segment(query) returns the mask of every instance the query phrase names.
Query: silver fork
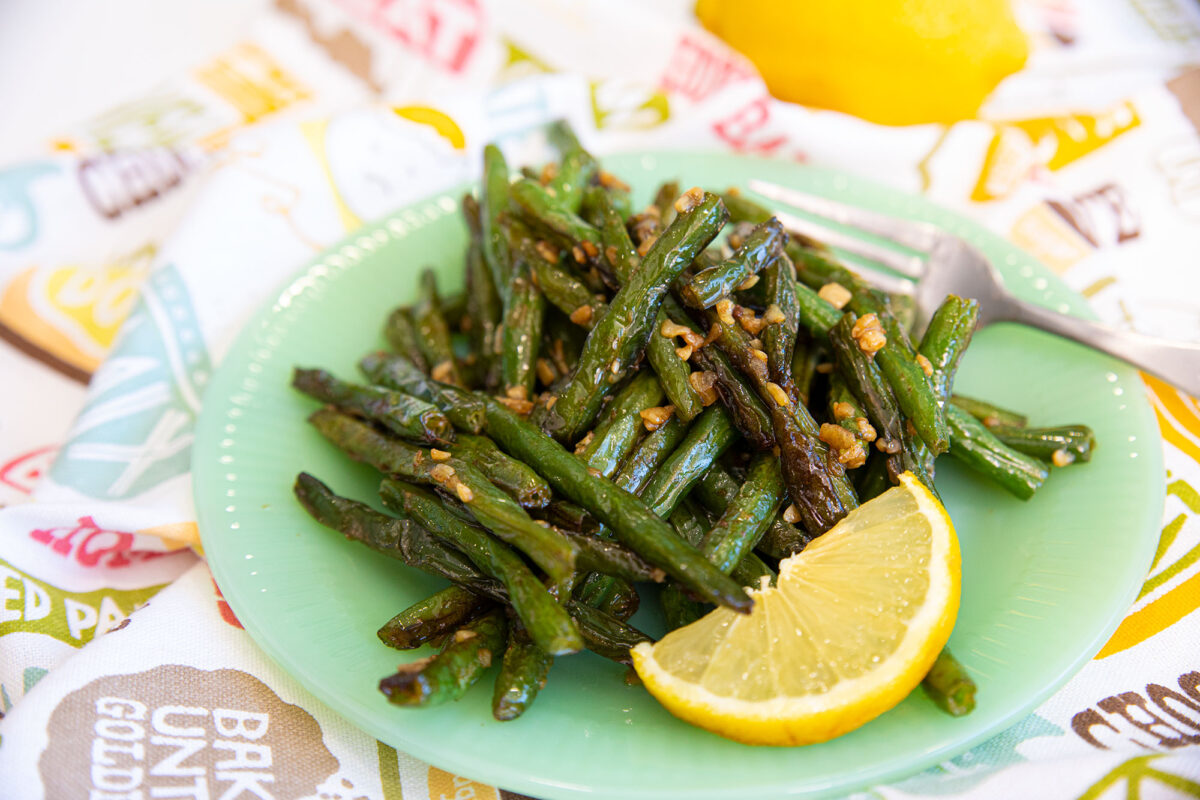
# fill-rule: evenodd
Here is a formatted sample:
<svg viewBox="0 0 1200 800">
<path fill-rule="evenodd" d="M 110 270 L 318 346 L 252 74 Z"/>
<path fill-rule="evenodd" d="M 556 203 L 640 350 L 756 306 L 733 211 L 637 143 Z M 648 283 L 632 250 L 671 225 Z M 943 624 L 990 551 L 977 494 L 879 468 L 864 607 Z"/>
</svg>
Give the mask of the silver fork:
<svg viewBox="0 0 1200 800">
<path fill-rule="evenodd" d="M 907 254 L 788 213 L 775 213 L 784 227 L 899 273 L 907 278 L 852 264 L 853 270 L 868 273 L 871 282 L 888 292 L 909 294 L 915 299 L 918 326 L 922 328 L 948 293 L 979 300 L 979 327 L 1006 320 L 1035 327 L 1075 341 L 1128 362 L 1194 396 L 1200 396 L 1200 345 L 1144 335 L 1058 313 L 1014 297 L 1005 287 L 1001 275 L 975 247 L 930 223 L 900 219 L 838 202 L 754 178 L 747 186 L 750 190 L 777 203 L 886 239 L 918 254 Z"/>
</svg>

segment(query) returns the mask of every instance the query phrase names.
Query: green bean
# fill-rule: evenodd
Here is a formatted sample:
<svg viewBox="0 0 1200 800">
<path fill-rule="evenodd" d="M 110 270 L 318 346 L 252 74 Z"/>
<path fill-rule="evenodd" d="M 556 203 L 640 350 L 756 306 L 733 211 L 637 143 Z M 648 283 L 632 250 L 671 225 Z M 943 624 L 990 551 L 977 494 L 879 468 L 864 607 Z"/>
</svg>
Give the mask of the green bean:
<svg viewBox="0 0 1200 800">
<path fill-rule="evenodd" d="M 468 433 L 478 433 L 484 428 L 485 418 L 483 403 L 471 393 L 461 388 L 429 379 L 407 357 L 377 351 L 364 356 L 359 363 L 359 369 L 372 384 L 403 392 L 429 402 L 442 411 L 457 428 Z"/>
<path fill-rule="evenodd" d="M 640 499 L 622 490 L 605 478 L 591 475 L 583 463 L 529 422 L 518 417 L 493 399 L 487 402 L 489 435 L 510 453 L 536 469 L 563 495 L 587 509 L 601 522 L 611 528 L 617 539 L 703 598 L 746 613 L 751 605 L 744 592 L 727 577 L 714 568 L 693 548 L 688 545 Z"/>
<path fill-rule="evenodd" d="M 680 536 L 694 546 L 698 547 L 708 528 L 709 523 L 690 498 L 684 498 L 673 510 L 668 519 L 671 525 Z"/>
<path fill-rule="evenodd" d="M 502 583 L 481 573 L 464 555 L 441 542 L 431 533 L 410 518 L 395 518 L 379 512 L 362 503 L 337 496 L 317 479 L 303 473 L 297 479 L 295 492 L 302 505 L 318 522 L 389 556 L 432 575 L 444 578 L 478 595 L 505 605 L 509 605 L 509 596 Z M 612 616 L 570 600 L 566 605 L 579 630 L 588 649 L 624 664 L 630 664 L 628 649 L 641 641 L 648 641 L 649 637 Z"/>
<path fill-rule="evenodd" d="M 377 635 L 383 643 L 396 649 L 413 649 L 450 633 L 492 606 L 491 602 L 457 585 L 447 587 L 399 612 L 380 628 Z"/>
<path fill-rule="evenodd" d="M 931 378 L 936 396 L 943 402 L 948 398 L 962 356 L 971 339 L 978 321 L 979 305 L 976 300 L 949 295 L 932 315 L 919 346 L 919 352 L 929 362 L 932 373 Z"/>
<path fill-rule="evenodd" d="M 566 315 L 552 307 L 547 309 L 544 325 L 542 352 L 554 367 L 558 376 L 553 386 L 563 385 L 580 355 L 586 336 L 584 329 L 570 322 Z"/>
<path fill-rule="evenodd" d="M 627 282 L 640 262 L 640 257 L 626 227 L 624 218 L 614 206 L 611 195 L 598 187 L 594 187 L 588 190 L 589 199 L 594 197 L 594 203 L 598 220 L 596 224 L 600 231 L 602 250 L 604 257 L 618 283 L 622 285 Z"/>
<path fill-rule="evenodd" d="M 640 597 L 636 589 L 626 580 L 602 573 L 592 572 L 577 587 L 575 597 L 578 602 L 601 611 L 623 621 L 629 619 L 637 611 L 640 604 Z"/>
<path fill-rule="evenodd" d="M 634 377 L 615 397 L 601 415 L 601 419 L 592 432 L 590 440 L 579 454 L 587 466 L 598 471 L 605 477 L 611 478 L 636 444 L 645 425 L 639 412 L 660 404 L 664 396 L 663 390 L 655 376 L 647 371 Z"/>
<path fill-rule="evenodd" d="M 643 581 L 662 582 L 666 576 L 663 570 L 648 563 L 641 556 L 619 543 L 592 535 L 584 534 L 566 533 L 567 537 L 578 547 L 577 566 L 580 571 L 596 572 L 630 581 Z"/>
<path fill-rule="evenodd" d="M 785 253 L 765 267 L 763 281 L 767 311 L 763 314 L 765 325 L 759 335 L 768 358 L 768 368 L 772 380 L 784 389 L 795 402 L 799 402 L 799 394 L 793 378 L 792 362 L 799 323 L 799 307 L 794 269 Z M 772 307 L 783 317 L 776 321 L 776 313 L 771 311 Z"/>
<path fill-rule="evenodd" d="M 660 335 L 663 323 L 668 322 L 669 317 L 660 311 L 655 328 L 647 343 L 647 357 L 675 409 L 675 414 L 684 422 L 692 421 L 703 409 L 703 403 L 700 396 L 690 382 L 691 370 L 687 361 L 681 359 L 673 339 Z"/>
<path fill-rule="evenodd" d="M 483 673 L 502 652 L 506 643 L 506 625 L 503 610 L 495 609 L 460 628 L 447 642 L 444 648 L 435 656 L 400 666 L 396 673 L 380 681 L 379 688 L 392 705 L 418 707 L 435 705 L 459 699 L 481 677 Z"/>
<path fill-rule="evenodd" d="M 519 260 L 514 266 L 514 277 L 509 290 L 509 298 L 503 323 L 501 362 L 501 383 L 506 396 L 529 400 L 533 395 L 536 375 L 535 366 L 541 344 L 545 301 L 541 292 L 531 277 L 530 266 L 523 260 Z"/>
<path fill-rule="evenodd" d="M 915 299 L 911 294 L 901 293 L 887 293 L 888 306 L 892 315 L 896 320 L 902 331 L 911 338 L 917 321 L 917 308 Z"/>
<path fill-rule="evenodd" d="M 602 242 L 599 231 L 561 203 L 558 198 L 537 182 L 523 178 L 510 185 L 510 196 L 530 221 L 539 228 L 558 235 L 571 245 L 575 260 L 581 265 L 598 256 Z"/>
<path fill-rule="evenodd" d="M 1004 409 L 989 402 L 955 394 L 950 397 L 950 402 L 968 413 L 990 428 L 997 427 L 1022 428 L 1027 426 L 1028 420 L 1024 415 Z"/>
<path fill-rule="evenodd" d="M 875 314 L 885 333 L 887 343 L 875 355 L 876 362 L 894 390 L 897 401 L 906 418 L 913 424 L 919 436 L 934 454 L 945 452 L 949 446 L 949 436 L 944 409 L 935 396 L 932 384 L 917 361 L 915 349 L 888 310 L 886 296 L 872 290 L 849 270 L 834 261 L 825 253 L 809 248 L 794 248 L 788 251 L 795 262 L 799 279 L 810 287 L 818 289 L 831 282 L 836 282 L 853 293 L 847 307 L 860 316 Z"/>
<path fill-rule="evenodd" d="M 681 193 L 679 181 L 671 180 L 660 185 L 656 191 L 652 204 L 658 211 L 662 225 L 669 225 L 673 220 L 675 214 L 674 203 Z"/>
<path fill-rule="evenodd" d="M 386 474 L 395 474 L 414 480 L 427 480 L 429 460 L 428 452 L 381 433 L 368 424 L 346 414 L 323 407 L 309 416 L 309 422 L 328 440 L 354 460 L 366 463 Z"/>
<path fill-rule="evenodd" d="M 317 400 L 337 406 L 341 409 L 379 423 L 398 436 L 430 444 L 446 444 L 454 439 L 453 425 L 447 416 L 430 403 L 404 393 L 375 386 L 361 386 L 342 381 L 323 370 L 294 368 L 292 386 Z"/>
<path fill-rule="evenodd" d="M 595 296 L 583 283 L 560 264 L 549 260 L 532 245 L 522 245 L 522 257 L 533 267 L 537 285 L 549 302 L 569 317 L 573 323 L 590 330 L 607 311 L 607 305 Z"/>
<path fill-rule="evenodd" d="M 955 405 L 949 405 L 947 412 L 953 444 L 950 451 L 951 456 L 965 465 L 985 475 L 1019 498 L 1027 501 L 1049 476 L 1045 465 L 1036 459 L 1018 452 L 1003 443 L 979 421 Z"/>
<path fill-rule="evenodd" d="M 457 459 L 451 459 L 429 469 L 428 474 L 435 483 L 456 494 L 476 520 L 502 540 L 523 552 L 557 584 L 569 583 L 574 572 L 575 546 L 560 532 L 541 525 L 531 518 L 519 505 L 489 482 L 483 475 L 468 464 Z M 449 467 L 447 471 L 438 470 L 442 466 Z"/>
<path fill-rule="evenodd" d="M 1094 443 L 1094 434 L 1089 427 L 1081 425 L 1065 425 L 1051 427 L 1029 428 L 1014 428 L 1003 426 L 996 426 L 989 428 L 1004 444 L 1019 452 L 1050 462 L 1055 466 L 1061 467 L 1076 462 L 1090 462 Z"/>
<path fill-rule="evenodd" d="M 663 426 L 645 436 L 622 465 L 613 481 L 619 487 L 638 496 L 656 472 L 683 440 L 689 427 L 673 416 Z"/>
<path fill-rule="evenodd" d="M 498 364 L 497 355 L 500 341 L 497 332 L 503 318 L 503 304 L 492 273 L 484 256 L 484 246 L 481 213 L 478 201 L 469 193 L 463 197 L 462 208 L 470 233 L 470 237 L 465 265 L 466 281 L 466 320 L 470 325 L 468 332 L 474 354 L 479 360 L 485 383 L 490 389 L 498 378 Z"/>
<path fill-rule="evenodd" d="M 701 270 L 682 283 L 679 293 L 684 302 L 695 308 L 709 308 L 781 256 L 786 237 L 778 220 L 772 219 L 754 228 L 730 257 L 718 264 Z"/>
<path fill-rule="evenodd" d="M 710 511 L 716 514 L 723 514 L 737 493 L 739 484 L 720 464 L 713 464 L 693 489 L 691 495 Z M 812 540 L 812 536 L 776 515 L 771 520 L 759 544 L 760 548 L 774 558 L 779 559 L 798 553 Z"/>
<path fill-rule="evenodd" d="M 806 529 L 814 533 L 824 533 L 857 504 L 857 500 L 840 464 L 830 461 L 825 443 L 818 438 L 818 426 L 805 407 L 791 401 L 780 387 L 770 382 L 767 365 L 758 357 L 747 333 L 739 326 L 722 319 L 720 312 L 709 311 L 710 322 L 719 328 L 718 346 L 750 381 L 770 416 L 788 493 L 800 514 Z"/>
<path fill-rule="evenodd" d="M 946 452 L 949 447 L 949 432 L 945 418 L 944 402 L 939 399 L 929 378 L 925 373 L 907 336 L 900 328 L 895 319 L 884 309 L 877 313 L 886 333 L 888 343 L 876 355 L 876 360 L 889 383 L 895 389 L 897 401 L 917 434 L 934 455 Z"/>
<path fill-rule="evenodd" d="M 379 491 L 386 507 L 403 511 L 452 546 L 461 551 L 485 574 L 502 582 L 507 590 L 512 607 L 536 643 L 549 654 L 560 655 L 576 652 L 583 646 L 580 634 L 568 615 L 518 556 L 483 530 L 465 522 L 445 509 L 435 497 L 412 486 L 385 478 Z"/>
<path fill-rule="evenodd" d="M 751 552 L 772 522 L 786 493 L 779 461 L 771 453 L 760 453 L 754 460 L 745 479 L 727 503 L 719 520 L 703 533 L 698 544 L 700 551 L 721 570 L 728 573 L 737 572 L 739 585 L 758 587 L 762 575 L 773 576 L 772 571 Z M 669 628 L 673 629 L 697 620 L 705 611 L 703 606 L 682 596 L 676 587 L 671 586 L 662 592 L 662 601 Z M 694 526 L 689 524 L 688 535 L 694 535 Z"/>
<path fill-rule="evenodd" d="M 647 356 L 679 418 L 688 423 L 704 409 L 702 398 L 690 382 L 691 370 L 688 362 L 679 356 L 688 355 L 703 335 L 672 296 L 666 295 L 664 299 L 647 346 Z M 662 336 L 664 325 L 684 325 L 692 331 L 691 342 L 684 345 L 685 352 L 677 351 L 675 337 Z"/>
<path fill-rule="evenodd" d="M 856 484 L 856 489 L 862 502 L 865 503 L 886 491 L 893 486 L 891 475 L 892 469 L 889 465 L 891 458 L 888 454 L 876 451 L 869 456 L 867 464 L 863 469 L 858 470 L 858 480 Z"/>
<path fill-rule="evenodd" d="M 823 339 L 842 316 L 842 311 L 818 295 L 818 293 L 803 283 L 793 282 L 796 293 L 797 312 L 799 324 L 804 326 L 813 337 Z"/>
<path fill-rule="evenodd" d="M 927 486 L 933 486 L 927 474 L 920 455 L 911 444 L 911 437 L 906 438 L 905 422 L 892 386 L 889 385 L 881 369 L 859 346 L 852 334 L 857 317 L 849 311 L 831 332 L 829 337 L 840 377 L 866 413 L 876 432 L 876 447 L 890 456 L 888 468 L 893 483 L 903 471 L 911 471 Z"/>
<path fill-rule="evenodd" d="M 548 185 L 564 208 L 574 213 L 580 212 L 584 190 L 597 170 L 595 158 L 583 148 L 575 136 L 563 122 L 556 125 L 567 128 L 568 134 L 552 133 L 550 138 L 559 140 L 562 156 L 557 173 L 550 181 Z"/>
<path fill-rule="evenodd" d="M 770 453 L 759 453 L 751 463 L 745 479 L 722 515 L 705 536 L 699 550 L 721 570 L 728 573 L 756 546 L 771 523 L 787 493 L 779 460 Z"/>
<path fill-rule="evenodd" d="M 543 508 L 551 501 L 552 491 L 548 483 L 531 468 L 504 453 L 488 437 L 460 434 L 455 442 L 449 449 L 454 456 L 476 467 L 494 484 L 525 508 Z"/>
<path fill-rule="evenodd" d="M 454 331 L 464 332 L 462 325 L 466 317 L 467 296 L 465 291 L 460 291 L 442 299 L 442 313 L 450 329 Z"/>
<path fill-rule="evenodd" d="M 700 478 L 737 438 L 738 434 L 728 414 L 722 407 L 714 405 L 705 410 L 692 424 L 682 442 L 654 475 L 641 493 L 641 497 L 655 514 L 663 518 L 669 517 L 674 508 Z"/>
<path fill-rule="evenodd" d="M 634 274 L 612 299 L 609 312 L 592 330 L 571 379 L 558 396 L 558 401 L 545 417 L 542 427 L 562 442 L 575 442 L 592 422 L 603 400 L 642 356 L 665 292 L 674 279 L 718 232 L 727 215 L 716 196 L 708 195 L 676 220 L 653 245 Z"/>
<path fill-rule="evenodd" d="M 578 625 L 588 649 L 602 656 L 626 665 L 632 665 L 629 650 L 642 641 L 652 641 L 649 636 L 612 615 L 578 602 L 573 600 L 566 605 Z"/>
<path fill-rule="evenodd" d="M 600 530 L 600 524 L 586 510 L 574 504 L 560 498 L 555 498 L 545 507 L 536 511 L 540 518 L 554 526 L 565 530 L 577 533 L 595 533 Z"/>
<path fill-rule="evenodd" d="M 294 493 L 300 503 L 317 522 L 369 547 L 399 560 L 406 560 L 402 550 L 402 542 L 410 533 L 410 521 L 406 519 L 397 519 L 381 513 L 360 502 L 337 496 L 323 483 L 307 473 L 299 473 L 294 486 Z"/>
<path fill-rule="evenodd" d="M 701 372 L 711 372 L 715 377 L 714 387 L 737 428 L 753 448 L 759 450 L 774 447 L 775 441 L 771 417 L 754 390 L 737 371 L 725 354 L 709 345 L 693 353 L 692 360 Z"/>
<path fill-rule="evenodd" d="M 800 404 L 809 406 L 818 367 L 825 357 L 825 351 L 819 346 L 819 341 L 805 340 L 798 337 L 792 359 L 792 374 L 794 384 Z"/>
<path fill-rule="evenodd" d="M 449 329 L 441 312 L 437 288 L 436 275 L 432 269 L 426 269 L 421 273 L 418 300 L 411 312 L 417 336 L 417 344 L 426 361 L 430 366 L 430 375 L 439 381 L 458 386 L 464 386 L 453 350 Z"/>
<path fill-rule="evenodd" d="M 722 198 L 730 212 L 731 218 L 735 223 L 746 222 L 754 224 L 760 224 L 769 220 L 772 216 L 771 212 L 765 207 L 743 195 L 739 189 L 731 188 L 721 194 Z"/>
<path fill-rule="evenodd" d="M 504 541 L 525 553 L 558 584 L 569 581 L 574 571 L 575 547 L 560 533 L 537 523 L 514 501 L 488 481 L 484 475 L 469 464 L 456 458 L 435 462 L 430 452 L 380 434 L 364 423 L 329 409 L 320 409 L 308 418 L 319 432 L 353 459 L 367 463 L 384 473 L 420 483 L 438 486 L 457 495 L 474 518 Z"/>
<path fill-rule="evenodd" d="M 397 308 L 389 314 L 384 327 L 384 333 L 389 345 L 394 351 L 411 360 L 414 365 L 424 373 L 428 373 L 429 365 L 418 344 L 416 330 L 408 310 L 404 308 Z"/>
<path fill-rule="evenodd" d="M 487 145 L 484 150 L 484 163 L 480 205 L 482 235 L 481 239 L 483 259 L 489 270 L 503 307 L 507 303 L 508 289 L 511 282 L 511 259 L 507 244 L 507 238 L 500 222 L 510 204 L 510 172 L 502 152 L 495 145 Z"/>
<path fill-rule="evenodd" d="M 778 576 L 775 571 L 753 552 L 747 552 L 730 573 L 732 578 L 744 587 L 760 588 L 762 578 L 767 578 L 769 585 L 775 585 Z"/>
<path fill-rule="evenodd" d="M 670 631 L 691 623 L 704 615 L 709 607 L 692 599 L 676 585 L 665 586 L 661 593 L 660 598 L 667 630 Z M 681 537 L 694 546 L 699 547 L 709 526 L 709 519 L 686 497 L 671 513 L 669 521 Z"/>
<path fill-rule="evenodd" d="M 530 640 L 528 633 L 520 625 L 510 624 L 508 642 L 494 686 L 492 705 L 494 719 L 501 721 L 509 721 L 517 718 L 527 710 L 545 684 L 554 658 Z"/>
<path fill-rule="evenodd" d="M 686 593 L 673 586 L 669 586 L 662 593 L 660 597 L 665 624 L 668 631 L 674 630 L 692 623 L 704 616 L 710 607 L 688 597 Z"/>
<path fill-rule="evenodd" d="M 954 657 L 948 649 L 943 649 L 929 672 L 922 681 L 922 686 L 926 693 L 937 706 L 952 716 L 958 717 L 967 714 L 974 709 L 976 686 L 964 667 Z"/>
<path fill-rule="evenodd" d="M 869 421 L 869 416 L 840 373 L 830 374 L 828 398 L 829 414 L 832 421 L 853 435 L 863 448 L 863 455 L 865 460 L 868 445 L 877 438 L 877 433 Z"/>
</svg>

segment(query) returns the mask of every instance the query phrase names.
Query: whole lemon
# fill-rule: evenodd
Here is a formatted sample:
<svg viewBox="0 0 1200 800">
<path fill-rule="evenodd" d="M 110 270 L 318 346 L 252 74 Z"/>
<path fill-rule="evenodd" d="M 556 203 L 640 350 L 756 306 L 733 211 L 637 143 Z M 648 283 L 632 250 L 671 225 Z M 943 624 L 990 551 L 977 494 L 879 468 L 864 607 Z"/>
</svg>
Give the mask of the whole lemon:
<svg viewBox="0 0 1200 800">
<path fill-rule="evenodd" d="M 1026 38 L 1015 22 L 1009 0 L 857 0 L 848 3 L 825 0 L 697 0 L 695 11 L 703 25 L 755 63 L 773 95 L 784 100 L 842 111 L 876 122 L 893 125 L 954 121 L 973 117 L 984 99 L 1001 79 L 1023 67 L 1028 54 Z"/>
</svg>

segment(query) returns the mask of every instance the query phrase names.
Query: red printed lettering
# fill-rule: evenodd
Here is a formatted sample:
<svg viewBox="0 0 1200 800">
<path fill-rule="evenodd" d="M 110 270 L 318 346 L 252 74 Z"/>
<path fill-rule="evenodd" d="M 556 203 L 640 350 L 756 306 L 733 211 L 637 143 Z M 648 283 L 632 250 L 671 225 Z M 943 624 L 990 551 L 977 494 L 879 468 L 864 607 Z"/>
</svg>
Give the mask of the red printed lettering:
<svg viewBox="0 0 1200 800">
<path fill-rule="evenodd" d="M 712 94 L 732 82 L 750 77 L 753 72 L 744 61 L 734 54 L 722 51 L 691 34 L 684 34 L 677 43 L 659 83 L 659 87 L 665 91 L 680 94 L 694 101 L 698 101 Z"/>
<path fill-rule="evenodd" d="M 454 74 L 463 73 L 478 47 L 483 29 L 483 13 L 477 0 L 456 0 L 449 2 L 434 0 L 338 0 L 341 6 L 352 14 L 382 30 L 431 63 Z"/>
<path fill-rule="evenodd" d="M 713 128 L 715 134 L 738 152 L 747 152 L 765 155 L 773 154 L 786 144 L 788 138 L 782 134 L 773 134 L 766 129 L 770 121 L 769 99 L 764 96 L 735 111 L 733 114 L 714 123 Z"/>
</svg>

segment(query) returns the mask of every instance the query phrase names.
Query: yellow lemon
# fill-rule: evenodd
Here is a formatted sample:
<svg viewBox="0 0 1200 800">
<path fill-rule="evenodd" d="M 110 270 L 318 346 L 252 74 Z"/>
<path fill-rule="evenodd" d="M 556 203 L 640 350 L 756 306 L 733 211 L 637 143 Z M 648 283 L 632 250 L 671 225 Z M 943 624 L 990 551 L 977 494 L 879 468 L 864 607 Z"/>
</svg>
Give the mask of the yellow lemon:
<svg viewBox="0 0 1200 800">
<path fill-rule="evenodd" d="M 859 0 L 850 3 L 821 0 L 698 0 L 695 9 L 701 23 L 755 63 L 773 95 L 783 100 L 842 111 L 880 123 L 893 125 L 953 121 L 973 117 L 988 93 L 1004 77 L 1023 67 L 1029 47 L 1014 19 L 1009 0 Z"/>
<path fill-rule="evenodd" d="M 742 615 L 722 608 L 652 644 L 644 642 L 632 650 L 635 669 L 650 693 L 676 717 L 746 744 L 795 745 L 823 741 L 858 727 L 893 707 L 920 683 L 948 639 L 957 615 L 960 591 L 960 553 L 952 522 L 939 501 L 912 475 L 905 472 L 899 485 L 860 507 L 800 553 L 782 561 L 777 585 L 750 591 L 756 602 L 751 615 Z"/>
</svg>

